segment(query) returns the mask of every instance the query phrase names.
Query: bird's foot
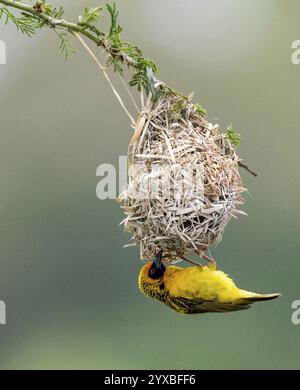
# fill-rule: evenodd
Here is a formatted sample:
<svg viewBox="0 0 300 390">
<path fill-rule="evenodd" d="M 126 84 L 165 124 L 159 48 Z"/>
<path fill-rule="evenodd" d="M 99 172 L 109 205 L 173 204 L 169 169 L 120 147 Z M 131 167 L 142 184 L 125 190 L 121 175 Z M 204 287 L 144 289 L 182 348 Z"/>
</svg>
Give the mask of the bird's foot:
<svg viewBox="0 0 300 390">
<path fill-rule="evenodd" d="M 215 260 L 211 257 L 207 256 L 204 251 L 200 249 L 199 252 L 200 257 L 208 261 L 208 267 L 215 270 L 216 268 L 217 270 L 217 264 Z"/>
<path fill-rule="evenodd" d="M 191 260 L 186 258 L 187 257 L 181 256 L 180 257 L 181 259 L 187 262 L 196 266 L 198 266 L 203 267 L 203 266 L 202 264 Z"/>
</svg>

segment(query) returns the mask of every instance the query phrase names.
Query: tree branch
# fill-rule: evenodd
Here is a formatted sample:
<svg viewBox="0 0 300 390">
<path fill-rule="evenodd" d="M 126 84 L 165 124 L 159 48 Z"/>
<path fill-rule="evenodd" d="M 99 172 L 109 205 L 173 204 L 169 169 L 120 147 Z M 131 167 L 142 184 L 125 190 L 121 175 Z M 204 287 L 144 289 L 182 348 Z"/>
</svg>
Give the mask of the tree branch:
<svg viewBox="0 0 300 390">
<path fill-rule="evenodd" d="M 85 48 L 97 63 L 111 87 L 119 102 L 133 124 L 135 123 L 133 118 L 125 106 L 119 94 L 118 94 L 106 72 L 106 68 L 111 64 L 116 72 L 122 77 L 124 65 L 133 69 L 133 74 L 129 84 L 137 87 L 139 91 L 148 91 L 148 84 L 147 72 L 149 67 L 153 73 L 157 72 L 157 68 L 153 61 L 143 57 L 142 52 L 139 48 L 127 42 L 123 42 L 120 35 L 122 28 L 118 23 L 118 11 L 115 4 L 111 5 L 106 5 L 111 21 L 109 32 L 105 33 L 99 30 L 96 25 L 101 15 L 101 7 L 89 8 L 85 7 L 83 12 L 83 16 L 79 16 L 77 23 L 69 22 L 63 19 L 64 10 L 61 6 L 58 10 L 44 0 L 40 0 L 31 5 L 19 1 L 9 0 L 0 0 L 0 15 L 0 19 L 4 16 L 6 24 L 10 20 L 15 24 L 18 29 L 30 36 L 34 34 L 36 30 L 46 27 L 66 32 L 57 33 L 61 41 L 60 50 L 65 53 L 66 58 L 75 51 L 67 37 L 67 33 L 73 34 Z M 96 57 L 83 40 L 81 36 L 86 37 L 98 46 L 103 48 L 107 56 L 107 60 L 105 65 L 100 64 Z M 16 16 L 8 10 L 8 6 L 21 11 L 21 16 Z M 136 104 L 128 88 L 126 89 L 137 108 Z"/>
<path fill-rule="evenodd" d="M 44 9 L 47 6 L 52 6 L 43 0 L 39 1 L 32 5 L 29 5 L 19 1 L 9 0 L 0 0 L 0 4 L 20 10 L 21 12 L 31 16 L 36 22 L 42 22 L 47 26 L 51 28 L 57 28 L 66 30 L 70 32 L 74 32 L 79 33 L 86 37 L 105 50 L 116 70 L 120 73 L 122 72 L 120 65 L 125 65 L 143 73 L 146 78 L 146 68 L 151 67 L 155 74 L 157 72 L 157 68 L 153 61 L 142 56 L 142 51 L 138 48 L 126 42 L 122 42 L 120 38 L 120 34 L 122 30 L 121 26 L 117 25 L 113 25 L 113 23 L 117 23 L 118 12 L 115 6 L 111 6 L 107 5 L 112 21 L 111 29 L 109 33 L 105 34 L 99 31 L 94 25 L 94 23 L 88 24 L 69 22 L 62 18 L 57 19 L 47 14 Z M 138 89 L 141 90 L 143 81 L 139 80 Z M 40 7 L 37 10 L 37 5 Z"/>
<path fill-rule="evenodd" d="M 99 39 L 96 35 L 86 30 L 84 26 L 81 26 L 75 23 L 68 22 L 63 19 L 56 19 L 41 12 L 37 12 L 32 6 L 19 2 L 11 0 L 0 0 L 0 4 L 1 3 L 7 6 L 15 8 L 27 13 L 31 14 L 37 21 L 41 21 L 45 22 L 48 26 L 53 28 L 60 27 L 74 32 L 78 32 L 90 39 L 99 46 L 105 47 L 103 41 Z"/>
<path fill-rule="evenodd" d="M 132 126 L 135 126 L 135 121 L 134 119 L 127 109 L 124 103 L 119 94 L 115 88 L 108 75 L 106 71 L 106 68 L 99 62 L 97 58 L 89 47 L 82 38 L 79 33 L 75 32 L 72 32 L 93 59 L 96 63 L 102 72 L 104 76 L 109 84 L 114 94 L 118 100 L 121 106 L 124 110 L 129 118 L 131 122 Z"/>
</svg>

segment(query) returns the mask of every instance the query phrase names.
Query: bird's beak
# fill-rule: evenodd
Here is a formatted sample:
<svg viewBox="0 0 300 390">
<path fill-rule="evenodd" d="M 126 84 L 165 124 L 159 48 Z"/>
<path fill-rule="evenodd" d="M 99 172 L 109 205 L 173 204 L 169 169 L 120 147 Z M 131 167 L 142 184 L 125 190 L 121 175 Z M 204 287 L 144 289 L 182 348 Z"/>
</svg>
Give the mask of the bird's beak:
<svg viewBox="0 0 300 390">
<path fill-rule="evenodd" d="M 155 266 L 155 269 L 159 270 L 161 269 L 163 265 L 162 260 L 163 251 L 161 250 L 156 256 L 153 262 L 154 268 Z"/>
</svg>

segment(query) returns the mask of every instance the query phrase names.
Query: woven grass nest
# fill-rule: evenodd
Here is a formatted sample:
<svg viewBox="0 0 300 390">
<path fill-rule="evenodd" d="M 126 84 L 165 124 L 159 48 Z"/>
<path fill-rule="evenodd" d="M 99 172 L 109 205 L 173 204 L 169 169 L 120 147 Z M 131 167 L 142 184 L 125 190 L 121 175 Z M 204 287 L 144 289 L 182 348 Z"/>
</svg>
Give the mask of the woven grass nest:
<svg viewBox="0 0 300 390">
<path fill-rule="evenodd" d="M 140 258 L 151 261 L 159 250 L 163 249 L 165 257 L 173 261 L 192 253 L 200 254 L 221 240 L 225 228 L 230 219 L 238 213 L 243 213 L 236 208 L 243 203 L 242 194 L 245 190 L 238 169 L 238 157 L 235 149 L 225 133 L 221 133 L 218 126 L 208 122 L 191 101 L 174 93 L 165 93 L 154 103 L 149 99 L 140 114 L 128 152 L 129 181 L 128 186 L 121 194 L 119 198 L 126 215 L 124 222 L 125 231 L 132 233 L 131 245 L 140 244 Z M 182 171 L 188 172 L 188 179 L 192 186 L 188 194 L 183 183 L 179 192 L 176 177 L 183 177 Z M 201 173 L 202 187 L 196 179 L 196 175 Z"/>
</svg>

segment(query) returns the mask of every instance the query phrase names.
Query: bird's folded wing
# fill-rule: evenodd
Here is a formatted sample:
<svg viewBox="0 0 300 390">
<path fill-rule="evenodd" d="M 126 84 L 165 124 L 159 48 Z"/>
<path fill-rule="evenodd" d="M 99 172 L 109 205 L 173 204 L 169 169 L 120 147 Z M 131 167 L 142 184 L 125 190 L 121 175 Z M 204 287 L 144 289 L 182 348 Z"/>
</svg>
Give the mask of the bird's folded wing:
<svg viewBox="0 0 300 390">
<path fill-rule="evenodd" d="M 227 312 L 247 309 L 251 306 L 243 304 L 226 303 L 217 301 L 207 301 L 199 299 L 190 299 L 182 297 L 173 297 L 173 302 L 180 307 L 190 314 L 196 313 L 217 312 Z"/>
</svg>

